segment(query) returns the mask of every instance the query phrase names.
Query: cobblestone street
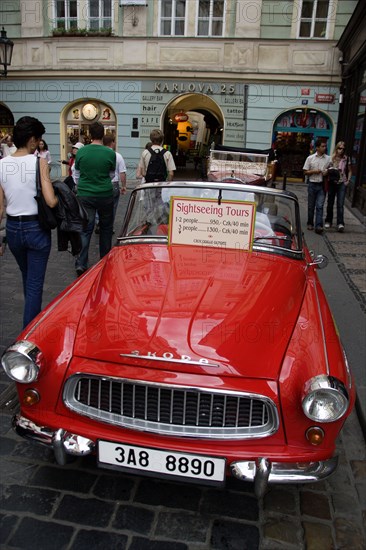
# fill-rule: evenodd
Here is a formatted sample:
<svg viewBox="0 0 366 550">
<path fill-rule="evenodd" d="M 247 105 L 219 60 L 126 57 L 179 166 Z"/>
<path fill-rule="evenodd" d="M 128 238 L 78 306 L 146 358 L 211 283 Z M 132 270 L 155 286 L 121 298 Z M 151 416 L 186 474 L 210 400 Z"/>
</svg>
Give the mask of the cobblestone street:
<svg viewBox="0 0 366 550">
<path fill-rule="evenodd" d="M 329 257 L 329 267 L 319 273 L 345 346 L 351 367 L 355 366 L 355 375 L 358 392 L 358 416 L 355 410 L 346 423 L 337 447 L 341 462 L 337 473 L 328 480 L 317 484 L 299 485 L 272 485 L 263 500 L 256 499 L 252 485 L 229 478 L 224 490 L 189 484 L 181 484 L 98 469 L 94 457 L 87 457 L 62 467 L 58 466 L 49 450 L 20 439 L 12 430 L 10 422 L 15 405 L 5 406 L 13 394 L 13 387 L 2 371 L 0 375 L 1 416 L 0 421 L 0 466 L 1 470 L 0 545 L 3 550 L 77 550 L 91 549 L 138 550 L 279 550 L 364 550 L 366 546 L 366 450 L 364 434 L 360 424 L 365 410 L 365 353 L 364 342 L 366 310 L 366 270 L 365 249 L 366 235 L 364 221 L 347 208 L 345 221 L 346 231 L 342 234 L 330 229 L 322 237 L 306 230 L 305 237 L 316 254 L 323 253 Z M 1 272 L 1 313 L 0 338 L 1 352 L 14 340 L 21 328 L 23 302 L 20 273 L 9 250 L 0 260 Z M 44 288 L 44 306 L 75 279 L 74 262 L 71 254 L 57 252 L 55 237 Z M 295 192 L 300 198 L 303 223 L 306 216 L 306 185 L 289 183 L 286 190 Z M 120 200 L 116 226 L 120 223 L 128 201 L 127 195 Z M 94 235 L 91 244 L 92 260 L 97 261 L 98 237 Z M 136 182 L 129 182 L 130 190 Z"/>
</svg>

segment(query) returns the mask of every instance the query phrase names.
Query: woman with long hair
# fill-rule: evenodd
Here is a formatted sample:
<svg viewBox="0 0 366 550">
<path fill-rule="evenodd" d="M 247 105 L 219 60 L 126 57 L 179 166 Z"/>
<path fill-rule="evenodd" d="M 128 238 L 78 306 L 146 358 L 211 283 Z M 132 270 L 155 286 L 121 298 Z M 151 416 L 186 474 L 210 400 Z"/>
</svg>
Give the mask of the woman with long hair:
<svg viewBox="0 0 366 550">
<path fill-rule="evenodd" d="M 45 140 L 41 139 L 39 142 L 38 146 L 34 154 L 39 157 L 42 158 L 46 159 L 47 162 L 49 166 L 50 167 L 52 160 L 51 155 L 49 151 L 48 146 Z"/>
<path fill-rule="evenodd" d="M 327 211 L 325 223 L 325 228 L 328 229 L 332 226 L 333 218 L 333 213 L 335 198 L 337 198 L 337 230 L 340 232 L 344 232 L 345 227 L 344 220 L 344 206 L 346 190 L 346 186 L 349 184 L 352 174 L 350 159 L 345 153 L 345 142 L 340 140 L 336 145 L 332 158 L 332 165 L 328 171 L 328 192 Z"/>
</svg>

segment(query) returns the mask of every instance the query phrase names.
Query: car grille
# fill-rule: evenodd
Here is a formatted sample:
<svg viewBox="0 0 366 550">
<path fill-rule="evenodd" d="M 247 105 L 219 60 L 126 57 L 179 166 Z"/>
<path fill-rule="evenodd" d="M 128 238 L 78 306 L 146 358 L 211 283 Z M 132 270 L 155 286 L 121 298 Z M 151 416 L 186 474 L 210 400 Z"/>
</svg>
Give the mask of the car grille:
<svg viewBox="0 0 366 550">
<path fill-rule="evenodd" d="M 92 375 L 75 375 L 67 381 L 64 390 L 64 401 L 66 406 L 73 411 L 93 419 L 128 428 L 168 435 L 202 438 L 238 439 L 270 436 L 278 429 L 278 418 L 276 406 L 269 398 L 260 395 L 218 390 L 210 391 L 206 389 L 149 383 L 132 380 L 99 377 Z"/>
</svg>

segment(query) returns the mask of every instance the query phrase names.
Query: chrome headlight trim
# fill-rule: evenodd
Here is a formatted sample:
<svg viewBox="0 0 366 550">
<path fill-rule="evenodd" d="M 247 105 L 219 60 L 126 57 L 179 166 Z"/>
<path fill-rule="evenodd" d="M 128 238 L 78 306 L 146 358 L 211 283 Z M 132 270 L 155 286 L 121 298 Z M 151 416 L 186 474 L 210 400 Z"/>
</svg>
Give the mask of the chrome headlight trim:
<svg viewBox="0 0 366 550">
<path fill-rule="evenodd" d="M 349 406 L 349 396 L 345 384 L 336 378 L 326 375 L 318 375 L 307 381 L 304 386 L 302 401 L 302 406 L 304 414 L 310 419 L 316 422 L 323 423 L 327 423 L 336 421 L 343 417 L 347 411 Z"/>
<path fill-rule="evenodd" d="M 1 363 L 6 374 L 14 381 L 20 383 L 28 384 L 37 380 L 38 378 L 43 354 L 39 348 L 34 344 L 25 340 L 24 340 L 13 343 L 4 353 L 1 359 Z"/>
</svg>

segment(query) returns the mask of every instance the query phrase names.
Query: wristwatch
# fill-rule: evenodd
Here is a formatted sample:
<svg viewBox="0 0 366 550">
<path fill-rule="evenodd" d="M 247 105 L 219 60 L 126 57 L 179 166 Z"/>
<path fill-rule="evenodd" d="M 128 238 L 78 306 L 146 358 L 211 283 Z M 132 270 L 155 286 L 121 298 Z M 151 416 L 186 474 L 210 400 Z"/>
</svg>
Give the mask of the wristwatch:
<svg viewBox="0 0 366 550">
<path fill-rule="evenodd" d="M 98 109 L 95 105 L 91 103 L 86 103 L 82 108 L 82 113 L 83 117 L 87 120 L 93 120 L 97 117 L 98 113 Z"/>
</svg>

